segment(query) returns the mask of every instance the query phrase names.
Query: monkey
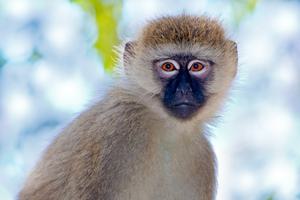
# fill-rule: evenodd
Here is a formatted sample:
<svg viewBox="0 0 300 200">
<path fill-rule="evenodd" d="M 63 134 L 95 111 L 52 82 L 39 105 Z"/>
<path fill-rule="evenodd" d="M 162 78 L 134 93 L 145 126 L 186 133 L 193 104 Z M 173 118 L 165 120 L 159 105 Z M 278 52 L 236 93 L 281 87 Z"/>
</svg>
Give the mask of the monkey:
<svg viewBox="0 0 300 200">
<path fill-rule="evenodd" d="M 211 17 L 182 14 L 174 16 L 165 16 L 153 19 L 146 24 L 133 39 L 124 44 L 120 53 L 120 63 L 117 67 L 118 72 L 114 82 L 103 98 L 85 110 L 67 126 L 62 131 L 53 141 L 46 150 L 38 163 L 27 179 L 18 195 L 18 200 L 148 200 L 152 199 L 173 200 L 210 200 L 215 199 L 217 187 L 216 168 L 216 158 L 211 144 L 208 137 L 207 126 L 214 118 L 222 106 L 236 76 L 238 56 L 236 43 L 226 36 L 225 31 L 219 20 Z"/>
</svg>

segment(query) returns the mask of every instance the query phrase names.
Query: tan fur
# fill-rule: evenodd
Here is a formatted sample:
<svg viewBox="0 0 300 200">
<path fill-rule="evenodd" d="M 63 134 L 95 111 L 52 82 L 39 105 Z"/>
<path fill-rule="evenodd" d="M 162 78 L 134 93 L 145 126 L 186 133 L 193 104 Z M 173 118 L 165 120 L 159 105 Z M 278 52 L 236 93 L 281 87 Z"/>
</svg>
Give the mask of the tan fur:
<svg viewBox="0 0 300 200">
<path fill-rule="evenodd" d="M 140 36 L 139 41 L 146 46 L 152 46 L 164 44 L 169 43 L 173 43 L 177 44 L 182 43 L 201 44 L 203 45 L 208 44 L 212 46 L 214 45 L 218 46 L 225 40 L 224 31 L 220 25 L 218 21 L 209 18 L 204 16 L 200 17 L 185 15 L 181 15 L 176 17 L 165 17 L 161 18 L 151 21 L 147 27 L 145 28 Z"/>
<path fill-rule="evenodd" d="M 236 73 L 237 55 L 235 44 L 226 38 L 223 30 L 217 21 L 204 17 L 198 17 L 184 15 L 175 17 L 165 17 L 153 21 L 145 27 L 136 41 L 127 44 L 123 55 L 124 61 L 125 73 L 120 73 L 119 79 L 107 94 L 105 98 L 84 112 L 67 127 L 49 147 L 40 161 L 27 180 L 19 195 L 19 200 L 55 200 L 59 199 L 74 200 L 148 200 L 152 199 L 177 200 L 211 200 L 215 198 L 216 183 L 215 172 L 215 159 L 213 151 L 204 131 L 206 122 L 211 119 L 220 106 Z M 181 52 L 189 52 L 196 56 L 211 59 L 216 63 L 213 70 L 214 75 L 208 83 L 207 88 L 210 96 L 208 101 L 192 119 L 182 121 L 171 116 L 162 107 L 159 96 L 162 91 L 161 85 L 155 76 L 152 64 L 153 59 L 169 56 Z"/>
</svg>

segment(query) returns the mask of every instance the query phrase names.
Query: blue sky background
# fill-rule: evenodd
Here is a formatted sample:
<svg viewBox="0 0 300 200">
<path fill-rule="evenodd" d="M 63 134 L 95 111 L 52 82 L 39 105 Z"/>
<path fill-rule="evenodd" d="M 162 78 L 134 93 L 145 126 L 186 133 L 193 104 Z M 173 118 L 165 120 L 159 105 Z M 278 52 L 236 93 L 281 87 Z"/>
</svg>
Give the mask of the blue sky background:
<svg viewBox="0 0 300 200">
<path fill-rule="evenodd" d="M 292 200 L 300 199 L 300 105 L 299 101 L 300 93 L 300 1 L 260 1 L 254 11 L 246 15 L 237 26 L 234 16 L 238 7 L 234 7 L 229 1 L 205 0 L 154 0 L 150 1 L 124 0 L 122 14 L 119 20 L 118 32 L 121 39 L 127 39 L 134 36 L 138 28 L 151 18 L 168 14 L 186 13 L 211 15 L 221 19 L 231 37 L 238 42 L 239 56 L 239 72 L 227 105 L 221 113 L 222 117 L 218 122 L 216 127 L 211 127 L 213 134 L 211 138 L 218 157 L 219 169 L 219 179 L 218 200 L 247 200 L 266 199 L 271 196 L 277 200 Z M 111 75 L 104 72 L 101 58 L 92 47 L 97 35 L 94 20 L 77 5 L 65 0 L 0 0 L 0 200 L 13 200 L 29 171 L 34 165 L 41 153 L 59 131 L 64 126 L 92 102 L 100 98 L 106 86 L 111 80 Z"/>
</svg>

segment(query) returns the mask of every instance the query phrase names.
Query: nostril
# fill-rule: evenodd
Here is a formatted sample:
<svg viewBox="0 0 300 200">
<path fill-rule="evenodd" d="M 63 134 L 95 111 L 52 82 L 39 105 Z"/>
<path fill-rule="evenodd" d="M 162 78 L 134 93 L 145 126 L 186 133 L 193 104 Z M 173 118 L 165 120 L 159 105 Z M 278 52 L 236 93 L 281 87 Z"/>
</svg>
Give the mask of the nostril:
<svg viewBox="0 0 300 200">
<path fill-rule="evenodd" d="M 181 94 L 182 95 L 187 95 L 191 93 L 192 91 L 192 89 L 190 87 L 186 88 L 179 88 L 179 86 L 176 90 L 176 92 Z"/>
<path fill-rule="evenodd" d="M 185 90 L 185 93 L 183 94 L 188 95 L 192 93 L 192 90 L 190 89 Z"/>
<path fill-rule="evenodd" d="M 192 88 L 190 87 L 188 87 L 186 91 L 187 93 L 191 93 L 192 92 Z"/>
<path fill-rule="evenodd" d="M 182 94 L 183 93 L 183 89 L 181 87 L 177 87 L 176 89 L 176 93 L 178 93 Z"/>
</svg>

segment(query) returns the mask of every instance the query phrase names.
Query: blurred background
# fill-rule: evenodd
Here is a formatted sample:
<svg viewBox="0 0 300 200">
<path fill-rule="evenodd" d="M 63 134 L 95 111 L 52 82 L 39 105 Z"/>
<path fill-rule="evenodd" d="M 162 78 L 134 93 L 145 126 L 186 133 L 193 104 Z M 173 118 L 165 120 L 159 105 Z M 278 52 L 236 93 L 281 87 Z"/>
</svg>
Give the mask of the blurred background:
<svg viewBox="0 0 300 200">
<path fill-rule="evenodd" d="M 239 73 L 228 103 L 216 127 L 212 127 L 213 135 L 211 139 L 217 154 L 219 166 L 218 200 L 293 200 L 300 199 L 300 105 L 300 1 L 276 0 L 153 0 L 47 0 L 0 0 L 0 200 L 14 200 L 29 170 L 33 167 L 41 153 L 62 128 L 93 101 L 100 98 L 111 78 L 116 56 L 112 48 L 123 40 L 133 37 L 138 29 L 148 20 L 161 15 L 185 13 L 210 15 L 220 18 L 228 31 L 228 35 L 238 42 L 239 54 Z"/>
</svg>

